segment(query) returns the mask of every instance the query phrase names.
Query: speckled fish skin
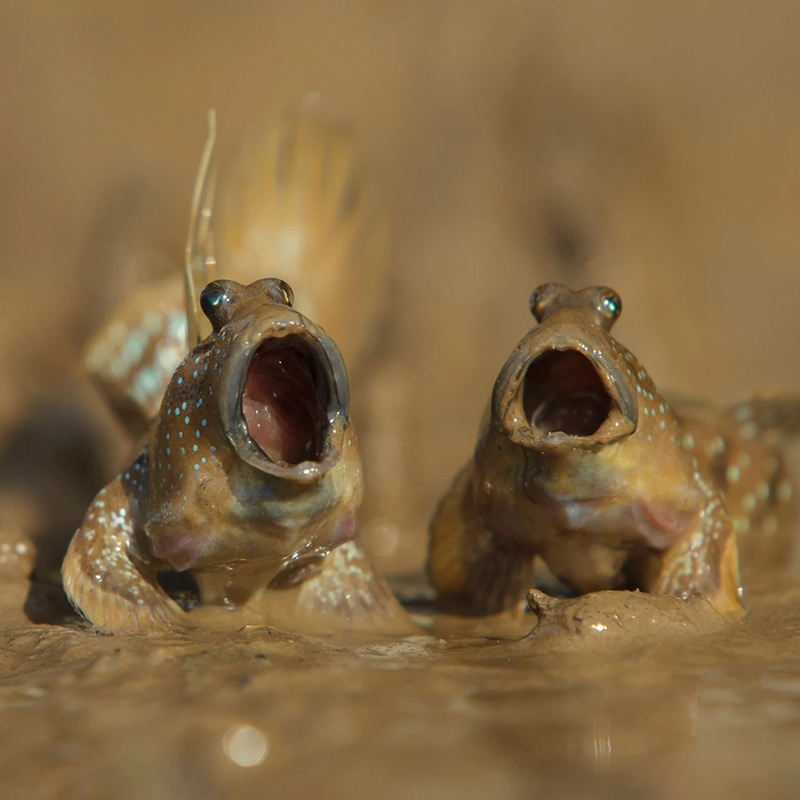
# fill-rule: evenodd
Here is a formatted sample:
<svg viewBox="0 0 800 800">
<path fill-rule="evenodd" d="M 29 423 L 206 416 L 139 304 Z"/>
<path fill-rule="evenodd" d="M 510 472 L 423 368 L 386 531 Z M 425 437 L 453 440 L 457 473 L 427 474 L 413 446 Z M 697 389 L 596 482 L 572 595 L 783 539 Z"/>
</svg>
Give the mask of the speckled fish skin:
<svg viewBox="0 0 800 800">
<path fill-rule="evenodd" d="M 386 302 L 388 258 L 387 216 L 358 154 L 354 135 L 347 125 L 325 110 L 316 95 L 281 114 L 254 126 L 221 176 L 211 219 L 212 234 L 202 244 L 207 269 L 197 289 L 216 276 L 248 284 L 267 274 L 280 276 L 299 289 L 295 304 L 299 311 L 320 322 L 338 344 L 351 369 L 357 369 L 374 342 L 374 332 Z M 121 417 L 137 435 L 143 431 L 157 412 L 169 379 L 189 348 L 183 291 L 178 269 L 173 280 L 144 288 L 124 302 L 89 342 L 84 352 L 84 365 Z"/>
<path fill-rule="evenodd" d="M 213 311 L 214 332 L 185 358 L 171 379 L 148 444 L 136 461 L 97 496 L 72 542 L 63 565 L 64 586 L 71 602 L 102 632 L 123 632 L 192 624 L 188 615 L 159 586 L 156 575 L 165 570 L 189 571 L 198 582 L 202 603 L 238 607 L 258 596 L 270 623 L 269 607 L 279 616 L 281 603 L 274 596 L 298 586 L 297 601 L 306 605 L 288 615 L 296 625 L 325 614 L 347 627 L 342 610 L 379 622 L 404 624 L 404 613 L 369 567 L 354 538 L 362 487 L 361 465 L 355 435 L 349 420 L 348 384 L 343 360 L 332 340 L 321 329 L 291 307 L 291 290 L 281 281 L 268 278 L 245 287 L 227 280 L 211 283 L 219 305 Z M 287 462 L 268 456 L 251 435 L 242 402 L 255 355 L 261 345 L 274 344 L 304 352 L 320 405 L 320 443 L 313 459 Z"/>
<path fill-rule="evenodd" d="M 129 430 L 136 435 L 144 433 L 157 413 L 166 388 L 175 370 L 187 353 L 187 319 L 181 282 L 177 278 L 146 287 L 122 303 L 110 320 L 93 335 L 85 347 L 83 358 L 85 368 L 99 386 L 112 407 Z"/>
<path fill-rule="evenodd" d="M 796 537 L 797 511 L 793 478 L 785 462 L 784 449 L 786 442 L 796 437 L 800 423 L 800 395 L 794 391 L 765 391 L 750 396 L 726 408 L 717 408 L 708 403 L 675 397 L 673 404 L 682 433 L 682 444 L 698 461 L 701 472 L 709 476 L 722 494 L 736 533 L 742 571 L 746 578 L 785 569 L 792 561 Z"/>
<path fill-rule="evenodd" d="M 726 617 L 737 618 L 743 614 L 735 530 L 718 488 L 685 444 L 679 423 L 640 362 L 609 334 L 622 308 L 618 295 L 606 287 L 592 287 L 577 293 L 557 284 L 546 284 L 535 291 L 530 303 L 539 323 L 517 346 L 498 377 L 473 457 L 443 499 L 432 521 L 428 570 L 443 599 L 470 613 L 492 613 L 516 606 L 532 583 L 532 559 L 538 554 L 561 581 L 581 592 L 618 588 L 638 588 L 659 594 L 688 595 L 700 592 Z"/>
</svg>

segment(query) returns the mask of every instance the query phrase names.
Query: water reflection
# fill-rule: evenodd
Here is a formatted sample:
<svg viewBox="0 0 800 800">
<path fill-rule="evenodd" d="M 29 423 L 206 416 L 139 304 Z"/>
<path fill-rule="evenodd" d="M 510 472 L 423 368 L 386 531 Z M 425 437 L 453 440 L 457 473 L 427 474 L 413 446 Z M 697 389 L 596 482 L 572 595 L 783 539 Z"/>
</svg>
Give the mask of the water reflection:
<svg viewBox="0 0 800 800">
<path fill-rule="evenodd" d="M 610 718 L 596 721 L 593 728 L 594 759 L 596 768 L 604 772 L 609 772 L 611 766 L 612 744 L 612 721 Z"/>
<path fill-rule="evenodd" d="M 225 753 L 233 762 L 242 767 L 254 767 L 262 763 L 268 754 L 269 750 L 267 738 L 258 728 L 250 725 L 234 725 L 226 731 L 223 737 L 223 748 Z"/>
</svg>

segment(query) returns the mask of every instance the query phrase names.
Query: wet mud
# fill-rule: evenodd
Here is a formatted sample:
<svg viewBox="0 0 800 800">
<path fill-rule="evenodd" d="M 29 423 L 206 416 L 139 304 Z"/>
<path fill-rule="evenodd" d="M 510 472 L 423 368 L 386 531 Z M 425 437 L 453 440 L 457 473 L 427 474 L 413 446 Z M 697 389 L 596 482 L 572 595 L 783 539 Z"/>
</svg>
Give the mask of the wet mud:
<svg viewBox="0 0 800 800">
<path fill-rule="evenodd" d="M 306 638 L 262 627 L 155 636 L 102 636 L 39 593 L 55 615 L 49 624 L 32 625 L 21 610 L 29 587 L 19 578 L 2 584 L 0 635 L 0 765 L 7 798 L 107 797 L 188 799 L 274 796 L 344 798 L 528 797 L 537 791 L 550 798 L 706 798 L 794 797 L 800 769 L 800 586 L 774 586 L 750 593 L 751 613 L 743 623 L 726 622 L 700 597 L 684 600 L 625 592 L 604 592 L 562 601 L 532 592 L 529 612 L 520 619 L 453 620 L 416 610 L 416 620 L 428 626 L 426 633 L 399 639 Z"/>
</svg>

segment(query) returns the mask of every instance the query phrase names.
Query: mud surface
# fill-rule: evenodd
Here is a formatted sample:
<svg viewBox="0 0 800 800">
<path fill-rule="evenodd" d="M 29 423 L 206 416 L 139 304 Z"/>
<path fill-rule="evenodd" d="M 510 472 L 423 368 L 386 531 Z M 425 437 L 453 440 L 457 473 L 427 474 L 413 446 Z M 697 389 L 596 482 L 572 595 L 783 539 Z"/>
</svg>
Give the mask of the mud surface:
<svg viewBox="0 0 800 800">
<path fill-rule="evenodd" d="M 22 582 L 3 586 L 0 661 L 0 765 L 6 798 L 163 798 L 200 800 L 237 797 L 416 798 L 530 797 L 534 791 L 549 798 L 795 798 L 800 771 L 800 587 L 773 588 L 751 596 L 752 613 L 743 624 L 726 623 L 700 598 L 687 601 L 611 591 L 563 602 L 540 597 L 515 634 L 485 622 L 457 633 L 441 619 L 428 634 L 392 641 L 311 640 L 263 628 L 182 637 L 97 636 L 75 618 L 33 627 L 18 610 L 27 590 Z"/>
</svg>

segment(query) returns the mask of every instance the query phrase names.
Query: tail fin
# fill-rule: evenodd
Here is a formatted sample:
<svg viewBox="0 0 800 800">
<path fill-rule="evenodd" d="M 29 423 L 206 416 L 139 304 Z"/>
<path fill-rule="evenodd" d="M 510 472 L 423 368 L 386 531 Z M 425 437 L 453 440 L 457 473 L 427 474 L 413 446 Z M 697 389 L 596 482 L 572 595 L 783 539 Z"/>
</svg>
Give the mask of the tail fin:
<svg viewBox="0 0 800 800">
<path fill-rule="evenodd" d="M 89 340 L 83 354 L 83 363 L 88 373 L 98 384 L 124 424 L 133 433 L 143 433 L 158 411 L 164 393 L 174 371 L 190 348 L 194 347 L 210 329 L 199 308 L 199 290 L 205 285 L 209 262 L 213 259 L 210 223 L 215 181 L 212 165 L 216 134 L 216 115 L 213 109 L 208 113 L 208 132 L 195 182 L 185 254 L 183 303 L 178 275 L 155 284 L 143 286 L 116 308 L 113 315 Z"/>
<path fill-rule="evenodd" d="M 313 95 L 268 124 L 253 128 L 222 178 L 214 214 L 214 240 L 221 274 L 246 283 L 269 275 L 285 279 L 294 287 L 296 307 L 324 327 L 351 361 L 357 358 L 374 338 L 373 328 L 382 309 L 386 292 L 387 236 L 385 216 L 358 156 L 354 137 L 349 126 L 324 111 L 318 98 Z"/>
<path fill-rule="evenodd" d="M 763 434 L 773 434 L 783 438 L 793 438 L 800 435 L 800 391 L 788 389 L 771 389 L 753 393 L 727 409 L 726 414 L 744 428 L 749 427 L 752 436 Z"/>
</svg>

